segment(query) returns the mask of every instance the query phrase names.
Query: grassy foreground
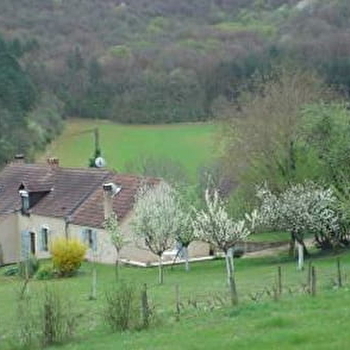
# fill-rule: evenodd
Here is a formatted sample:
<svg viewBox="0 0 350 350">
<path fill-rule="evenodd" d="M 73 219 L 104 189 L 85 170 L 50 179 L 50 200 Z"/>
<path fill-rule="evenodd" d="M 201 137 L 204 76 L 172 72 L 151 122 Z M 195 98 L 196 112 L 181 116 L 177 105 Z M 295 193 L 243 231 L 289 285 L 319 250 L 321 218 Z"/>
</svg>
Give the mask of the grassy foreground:
<svg viewBox="0 0 350 350">
<path fill-rule="evenodd" d="M 226 297 L 225 268 L 223 260 L 192 264 L 192 270 L 187 274 L 181 266 L 166 269 L 165 285 L 159 287 L 156 283 L 157 270 L 126 267 L 121 269 L 122 278 L 139 283 L 147 283 L 149 288 L 149 297 L 157 312 L 158 324 L 146 331 L 111 334 L 103 318 L 104 294 L 115 282 L 113 266 L 98 265 L 98 300 L 88 301 L 91 277 L 91 264 L 84 264 L 81 274 L 77 277 L 46 282 L 32 281 L 28 288 L 33 300 L 40 304 L 43 287 L 47 284 L 64 293 L 65 297 L 73 302 L 71 311 L 79 313 L 79 324 L 76 340 L 69 344 L 51 349 L 77 350 L 90 349 L 126 349 L 130 350 L 149 349 L 229 349 L 237 347 L 241 349 L 347 349 L 350 336 L 348 329 L 350 325 L 350 294 L 346 279 L 344 288 L 339 289 L 335 287 L 336 271 L 336 256 L 313 257 L 313 263 L 316 267 L 318 284 L 317 296 L 313 298 L 304 291 L 307 278 L 307 271 L 301 272 L 296 271 L 294 261 L 284 254 L 275 257 L 245 258 L 236 260 L 237 279 L 240 301 L 240 305 L 236 308 L 225 306 L 211 308 L 215 296 Z M 16 336 L 18 319 L 16 315 L 17 295 L 21 282 L 15 278 L 4 277 L 0 268 L 0 349 L 12 349 L 5 344 Z M 282 266 L 283 284 L 283 294 L 281 300 L 274 302 L 267 291 L 275 284 L 277 265 Z M 175 284 L 180 285 L 180 295 L 184 308 L 179 322 L 175 322 Z M 350 253 L 341 255 L 343 278 L 350 273 Z M 191 300 L 197 302 L 197 307 L 192 306 Z"/>
<path fill-rule="evenodd" d="M 214 139 L 213 134 L 216 126 L 209 124 L 182 124 L 160 125 L 122 125 L 105 121 L 71 120 L 66 123 L 65 131 L 39 158 L 44 158 L 48 156 L 56 156 L 60 158 L 60 163 L 64 166 L 74 167 L 87 166 L 88 160 L 93 155 L 94 145 L 94 140 L 92 132 L 84 132 L 99 127 L 101 148 L 108 167 L 121 171 L 125 171 L 125 164 L 136 161 L 143 157 L 166 158 L 171 159 L 183 165 L 188 172 L 190 176 L 194 177 L 198 167 L 210 160 L 214 151 Z"/>
</svg>

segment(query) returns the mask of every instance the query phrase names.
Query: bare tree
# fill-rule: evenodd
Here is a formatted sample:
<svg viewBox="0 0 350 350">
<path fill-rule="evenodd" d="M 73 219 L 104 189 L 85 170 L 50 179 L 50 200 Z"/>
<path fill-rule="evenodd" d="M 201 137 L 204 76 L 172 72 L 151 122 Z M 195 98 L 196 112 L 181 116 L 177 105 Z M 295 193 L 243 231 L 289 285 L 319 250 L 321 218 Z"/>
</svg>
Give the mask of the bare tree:
<svg viewBox="0 0 350 350">
<path fill-rule="evenodd" d="M 295 69 L 283 69 L 275 71 L 272 78 L 268 81 L 257 81 L 254 92 L 242 93 L 238 106 L 233 106 L 226 111 L 220 135 L 220 143 L 226 171 L 233 175 L 240 182 L 249 181 L 247 182 L 266 180 L 275 187 L 279 188 L 293 179 L 297 170 L 296 147 L 303 106 L 328 98 L 330 94 L 318 77 L 310 73 Z"/>
</svg>

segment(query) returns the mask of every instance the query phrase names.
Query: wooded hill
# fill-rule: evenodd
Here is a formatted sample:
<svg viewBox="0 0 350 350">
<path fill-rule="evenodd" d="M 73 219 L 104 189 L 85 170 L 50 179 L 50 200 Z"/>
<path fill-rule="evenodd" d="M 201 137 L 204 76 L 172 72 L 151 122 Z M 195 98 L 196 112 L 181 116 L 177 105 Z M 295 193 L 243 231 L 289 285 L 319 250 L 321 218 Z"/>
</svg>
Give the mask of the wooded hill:
<svg viewBox="0 0 350 350">
<path fill-rule="evenodd" d="M 267 76 L 271 66 L 283 62 L 310 67 L 320 72 L 329 83 L 346 92 L 350 86 L 350 33 L 349 29 L 350 5 L 347 0 L 318 1 L 314 0 L 139 0 L 47 0 L 1 0 L 0 5 L 0 30 L 21 54 L 20 61 L 39 89 L 51 92 L 64 102 L 64 111 L 67 116 L 94 118 L 106 118 L 125 123 L 152 123 L 206 120 L 215 116 L 217 110 L 226 100 L 233 101 L 241 89 L 247 87 L 249 79 L 258 71 Z"/>
<path fill-rule="evenodd" d="M 32 49 L 31 43 L 27 42 L 26 46 L 22 46 L 17 40 L 6 42 L 0 38 L 0 166 L 10 159 L 17 153 L 22 153 L 30 157 L 39 149 L 43 149 L 47 143 L 51 141 L 54 137 L 62 128 L 62 112 L 61 103 L 51 93 L 42 91 L 38 86 L 34 84 L 30 76 L 18 61 L 27 51 Z"/>
</svg>

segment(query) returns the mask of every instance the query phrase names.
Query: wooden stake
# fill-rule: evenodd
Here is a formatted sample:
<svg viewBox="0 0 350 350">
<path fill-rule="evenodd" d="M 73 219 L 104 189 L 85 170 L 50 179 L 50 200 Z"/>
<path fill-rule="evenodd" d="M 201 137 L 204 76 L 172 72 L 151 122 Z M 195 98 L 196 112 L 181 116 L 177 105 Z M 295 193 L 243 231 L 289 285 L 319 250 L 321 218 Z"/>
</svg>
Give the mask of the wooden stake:
<svg viewBox="0 0 350 350">
<path fill-rule="evenodd" d="M 149 324 L 149 319 L 150 313 L 148 301 L 147 290 L 147 284 L 145 283 L 143 287 L 143 289 L 141 293 L 141 306 L 142 318 L 143 328 L 148 328 Z"/>
<path fill-rule="evenodd" d="M 278 281 L 277 285 L 278 289 L 278 295 L 281 296 L 282 294 L 282 271 L 281 266 L 278 266 Z"/>
<path fill-rule="evenodd" d="M 311 294 L 312 296 L 316 296 L 316 271 L 314 266 L 312 266 L 311 279 L 312 283 L 311 284 Z"/>
<path fill-rule="evenodd" d="M 180 301 L 179 286 L 177 283 L 175 287 L 176 303 L 176 321 L 179 321 L 180 319 Z"/>
<path fill-rule="evenodd" d="M 307 283 L 309 295 L 311 292 L 311 288 L 312 272 L 312 264 L 310 260 L 308 264 L 308 268 Z"/>
<path fill-rule="evenodd" d="M 341 267 L 340 263 L 340 259 L 338 256 L 337 261 L 337 271 L 338 287 L 341 288 L 343 284 L 342 281 Z"/>
</svg>

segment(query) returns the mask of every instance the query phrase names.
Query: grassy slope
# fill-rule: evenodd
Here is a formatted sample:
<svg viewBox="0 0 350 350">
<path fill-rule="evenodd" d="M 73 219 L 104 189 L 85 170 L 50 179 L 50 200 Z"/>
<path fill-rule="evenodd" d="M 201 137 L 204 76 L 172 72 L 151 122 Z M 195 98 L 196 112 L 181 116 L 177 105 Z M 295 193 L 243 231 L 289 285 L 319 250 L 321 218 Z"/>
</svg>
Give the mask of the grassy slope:
<svg viewBox="0 0 350 350">
<path fill-rule="evenodd" d="M 242 350 L 288 350 L 292 349 L 317 350 L 348 349 L 350 340 L 348 315 L 350 311 L 350 296 L 348 290 L 338 292 L 329 292 L 313 300 L 308 297 L 299 297 L 293 300 L 288 300 L 278 304 L 271 302 L 250 305 L 250 307 L 240 308 L 234 311 L 222 310 L 204 314 L 199 318 L 186 319 L 177 324 L 168 325 L 159 329 L 131 334 L 107 334 L 99 333 L 86 339 L 78 345 L 74 344 L 62 347 L 56 347 L 51 349 L 78 350 L 93 350 L 97 348 L 107 350 L 127 349 L 141 350 L 191 350 L 232 349 L 236 348 Z"/>
<path fill-rule="evenodd" d="M 58 289 L 65 291 L 74 302 L 74 309 L 81 314 L 78 341 L 60 348 L 70 350 L 97 349 L 211 349 L 215 347 L 219 349 L 227 349 L 237 346 L 241 349 L 282 349 L 345 349 L 350 336 L 346 330 L 350 324 L 347 319 L 350 309 L 350 294 L 347 288 L 340 290 L 333 290 L 332 281 L 335 277 L 335 257 L 313 258 L 318 274 L 319 296 L 313 300 L 309 295 L 301 295 L 302 285 L 306 280 L 306 272 L 296 272 L 295 263 L 284 255 L 279 257 L 240 259 L 236 261 L 237 273 L 237 280 L 241 303 L 240 307 L 234 310 L 222 309 L 210 313 L 204 310 L 208 306 L 207 301 L 212 300 L 214 294 L 226 292 L 224 260 L 193 264 L 191 273 L 184 273 L 182 265 L 166 271 L 166 284 L 162 286 L 155 285 L 157 269 L 123 268 L 121 272 L 124 278 L 142 283 L 148 282 L 150 298 L 156 306 L 161 323 L 155 328 L 144 332 L 121 334 L 110 334 L 102 319 L 103 297 L 104 291 L 113 284 L 114 275 L 112 266 L 98 265 L 99 287 L 98 301 L 87 301 L 90 285 L 89 273 L 91 266 L 87 264 L 83 266 L 84 274 L 76 278 L 50 282 Z M 15 330 L 15 318 L 16 292 L 20 286 L 17 280 L 0 276 L 0 333 L 10 337 Z M 274 284 L 277 263 L 281 265 L 283 270 L 284 290 L 283 300 L 274 304 L 266 294 L 257 304 L 248 296 Z M 177 282 L 180 286 L 181 296 L 184 305 L 191 298 L 199 301 L 200 310 L 188 306 L 183 317 L 179 323 L 174 322 L 174 287 Z M 29 287 L 34 296 L 42 290 L 43 282 L 33 281 Z M 350 268 L 350 254 L 345 254 L 342 258 L 344 272 L 348 275 Z"/>
<path fill-rule="evenodd" d="M 93 153 L 94 142 L 92 133 L 78 134 L 84 131 L 98 126 L 100 131 L 101 148 L 104 156 L 108 163 L 108 167 L 123 171 L 126 163 L 137 161 L 143 156 L 166 157 L 183 164 L 193 178 L 198 167 L 210 160 L 214 150 L 214 142 L 212 136 L 215 126 L 208 124 L 200 124 L 144 125 L 122 125 L 98 121 L 75 120 L 67 122 L 65 131 L 48 149 L 45 156 L 58 156 L 63 166 L 86 166 Z"/>
</svg>

